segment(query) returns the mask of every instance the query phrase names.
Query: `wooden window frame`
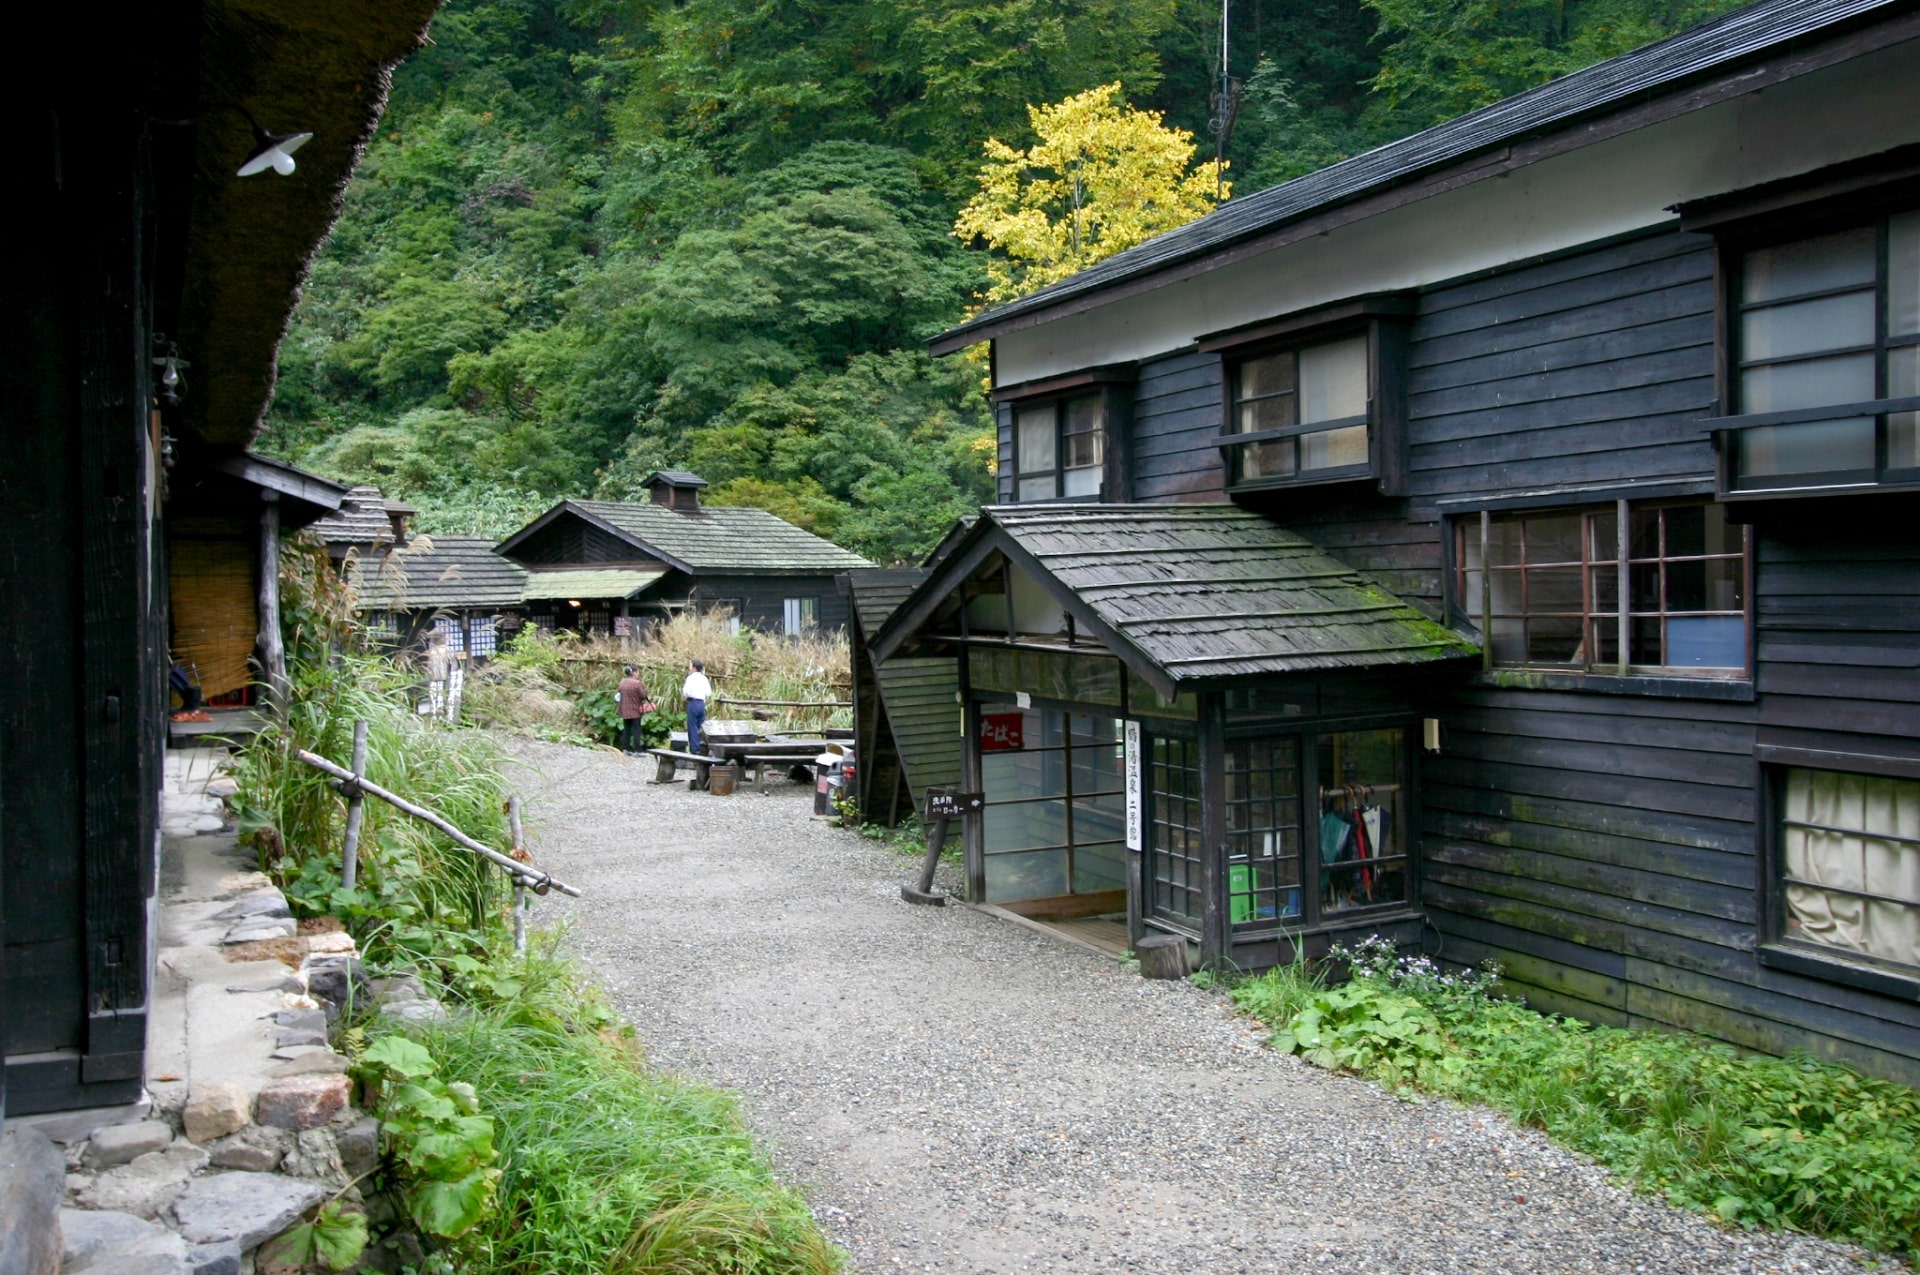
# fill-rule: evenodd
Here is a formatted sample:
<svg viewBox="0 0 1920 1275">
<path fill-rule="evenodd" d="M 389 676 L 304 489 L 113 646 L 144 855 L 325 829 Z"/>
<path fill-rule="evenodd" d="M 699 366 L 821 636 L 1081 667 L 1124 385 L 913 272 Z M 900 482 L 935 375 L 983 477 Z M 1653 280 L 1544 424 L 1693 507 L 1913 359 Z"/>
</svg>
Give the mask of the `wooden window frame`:
<svg viewBox="0 0 1920 1275">
<path fill-rule="evenodd" d="M 1404 496 L 1407 482 L 1406 427 L 1408 329 L 1415 307 L 1410 293 L 1374 294 L 1204 336 L 1196 344 L 1201 353 L 1218 353 L 1221 358 L 1221 429 L 1217 440 L 1226 472 L 1226 491 L 1233 494 L 1370 481 L 1383 496 Z M 1293 425 L 1250 433 L 1238 432 L 1239 370 L 1252 360 L 1331 344 L 1358 336 L 1366 342 L 1366 407 L 1362 415 Z M 1359 425 L 1367 428 L 1367 463 L 1322 470 L 1299 471 L 1289 475 L 1240 479 L 1241 457 L 1249 446 L 1291 440 Z"/>
<path fill-rule="evenodd" d="M 820 597 L 816 595 L 798 595 L 782 599 L 782 621 L 783 637 L 799 637 L 818 630 L 820 625 Z M 797 627 L 791 622 L 795 613 L 800 619 Z M 811 610 L 810 623 L 807 612 Z"/>
<path fill-rule="evenodd" d="M 1002 426 L 1008 443 L 1005 473 L 1007 502 L 1017 504 L 1064 503 L 1123 503 L 1130 499 L 1131 475 L 1128 438 L 1136 365 L 1128 363 L 1089 368 L 1075 373 L 997 388 L 989 397 L 997 406 L 1008 409 Z M 1092 495 L 1064 495 L 1066 468 L 1064 464 L 1068 402 L 1097 396 L 1095 433 L 1101 449 L 1099 492 Z M 1050 401 L 1054 410 L 1055 467 L 1026 476 L 1032 478 L 1050 474 L 1054 479 L 1053 496 L 1021 501 L 1019 494 L 1022 472 L 1019 460 L 1018 415 L 1047 406 Z"/>
<path fill-rule="evenodd" d="M 1722 501 L 1769 501 L 1876 491 L 1920 491 L 1920 467 L 1888 468 L 1888 417 L 1920 410 L 1920 396 L 1888 397 L 1888 350 L 1920 344 L 1920 333 L 1888 337 L 1888 219 L 1898 213 L 1920 211 L 1920 144 L 1756 188 L 1679 206 L 1682 229 L 1714 234 L 1717 248 L 1716 414 L 1702 423 L 1716 449 L 1716 491 Z M 1741 354 L 1738 335 L 1743 311 L 1783 303 L 1782 299 L 1748 306 L 1741 301 L 1744 258 L 1753 251 L 1867 226 L 1876 227 L 1874 343 L 1857 349 L 1875 358 L 1875 398 L 1767 413 L 1744 413 L 1740 403 Z M 1739 436 L 1747 430 L 1859 417 L 1873 418 L 1875 456 L 1873 469 L 1771 476 L 1764 485 L 1741 481 L 1738 471 Z M 1851 348 L 1798 357 L 1854 352 Z"/>
<path fill-rule="evenodd" d="M 1479 511 L 1477 516 L 1455 518 L 1449 542 L 1449 607 L 1479 630 L 1486 671 L 1513 670 L 1577 676 L 1600 675 L 1623 679 L 1685 679 L 1690 681 L 1751 682 L 1754 659 L 1754 535 L 1751 527 L 1728 520 L 1726 525 L 1740 529 L 1742 663 L 1735 667 L 1632 663 L 1633 621 L 1655 615 L 1660 620 L 1665 654 L 1668 621 L 1677 614 L 1684 618 L 1732 617 L 1732 611 L 1673 612 L 1667 608 L 1667 563 L 1734 560 L 1734 553 L 1668 554 L 1663 517 L 1660 546 L 1654 557 L 1634 556 L 1631 544 L 1632 513 L 1698 506 L 1711 508 L 1715 502 L 1700 497 L 1666 496 Z M 1575 516 L 1581 518 L 1581 562 L 1551 564 L 1560 570 L 1578 566 L 1582 574 L 1581 601 L 1582 648 L 1596 640 L 1597 624 L 1611 621 L 1616 659 L 1560 663 L 1532 661 L 1497 662 L 1494 655 L 1492 621 L 1515 616 L 1494 616 L 1487 558 L 1491 550 L 1491 524 L 1496 517 L 1515 519 Z M 1652 612 L 1635 610 L 1632 601 L 1632 571 L 1651 562 L 1661 566 L 1660 607 Z M 1587 519 L 1610 512 L 1615 520 L 1615 552 L 1610 558 L 1588 557 L 1593 542 Z M 1596 577 L 1612 572 L 1613 606 L 1610 611 L 1597 603 Z M 1481 575 L 1479 607 L 1468 606 L 1468 576 Z M 1468 542 L 1477 544 L 1479 567 L 1469 566 Z M 1502 566 L 1497 571 L 1519 570 L 1525 592 L 1525 563 L 1518 567 Z M 1517 616 L 1524 621 L 1532 614 L 1523 609 Z M 1550 612 L 1557 617 L 1573 612 Z"/>
<path fill-rule="evenodd" d="M 1761 746 L 1756 749 L 1757 839 L 1759 926 L 1756 960 L 1765 967 L 1910 1001 L 1920 1001 L 1920 966 L 1906 966 L 1787 936 L 1784 869 L 1785 770 L 1792 768 L 1879 776 L 1920 781 L 1920 759 L 1839 754 L 1789 747 Z"/>
</svg>

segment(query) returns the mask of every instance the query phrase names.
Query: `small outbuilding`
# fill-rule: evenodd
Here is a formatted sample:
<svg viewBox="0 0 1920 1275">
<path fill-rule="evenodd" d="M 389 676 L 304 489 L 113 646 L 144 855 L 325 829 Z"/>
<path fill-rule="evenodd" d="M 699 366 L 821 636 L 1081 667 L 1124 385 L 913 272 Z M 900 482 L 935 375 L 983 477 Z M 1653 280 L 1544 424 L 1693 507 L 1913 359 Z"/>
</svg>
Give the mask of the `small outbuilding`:
<svg viewBox="0 0 1920 1275">
<path fill-rule="evenodd" d="M 848 607 L 836 581 L 841 573 L 873 567 L 866 559 L 761 509 L 704 505 L 699 495 L 707 481 L 685 471 L 658 471 L 646 480 L 651 503 L 564 500 L 497 547 L 497 553 L 528 570 L 526 599 L 531 621 L 545 627 L 608 635 L 628 632 L 687 608 L 730 611 L 742 626 L 785 636 L 847 628 Z"/>
</svg>

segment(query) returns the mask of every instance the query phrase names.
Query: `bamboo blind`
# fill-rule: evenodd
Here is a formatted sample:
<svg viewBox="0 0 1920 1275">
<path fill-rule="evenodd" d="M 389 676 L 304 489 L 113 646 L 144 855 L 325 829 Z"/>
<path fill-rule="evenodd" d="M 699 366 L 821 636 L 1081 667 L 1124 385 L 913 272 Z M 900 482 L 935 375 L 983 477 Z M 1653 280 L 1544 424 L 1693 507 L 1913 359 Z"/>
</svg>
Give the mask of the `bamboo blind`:
<svg viewBox="0 0 1920 1275">
<path fill-rule="evenodd" d="M 173 539 L 170 548 L 170 585 L 173 635 L 172 656 L 195 676 L 204 696 L 209 699 L 242 688 L 254 680 L 249 662 L 258 637 L 252 544 L 240 539 Z"/>
</svg>

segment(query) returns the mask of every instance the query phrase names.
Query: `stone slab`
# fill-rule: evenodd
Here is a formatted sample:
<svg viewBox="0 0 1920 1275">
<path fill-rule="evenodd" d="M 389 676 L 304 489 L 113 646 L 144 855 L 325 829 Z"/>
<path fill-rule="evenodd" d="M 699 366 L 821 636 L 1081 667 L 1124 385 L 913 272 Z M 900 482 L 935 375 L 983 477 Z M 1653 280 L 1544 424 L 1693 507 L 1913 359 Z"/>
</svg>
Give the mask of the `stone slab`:
<svg viewBox="0 0 1920 1275">
<path fill-rule="evenodd" d="M 319 1183 L 263 1174 L 232 1172 L 201 1178 L 190 1185 L 175 1202 L 174 1211 L 182 1235 L 193 1245 L 233 1240 L 245 1252 L 293 1226 L 304 1211 L 327 1197 L 327 1189 Z"/>
<path fill-rule="evenodd" d="M 187 1244 L 180 1236 L 169 1231 L 157 1230 L 154 1234 L 124 1245 L 101 1249 L 64 1270 L 65 1275 L 186 1275 Z"/>
<path fill-rule="evenodd" d="M 12 1275 L 55 1275 L 61 1264 L 63 1248 L 59 1218 L 65 1183 L 65 1158 L 52 1141 L 32 1129 L 10 1129 L 0 1136 L 0 1272 Z"/>
<path fill-rule="evenodd" d="M 240 1275 L 242 1267 L 242 1250 L 236 1241 L 224 1241 L 210 1244 L 195 1245 L 189 1248 L 187 1254 L 187 1268 L 189 1275 Z"/>
<path fill-rule="evenodd" d="M 128 1164 L 103 1171 L 76 1199 L 85 1208 L 120 1211 L 151 1218 L 159 1216 L 195 1173 L 206 1166 L 208 1159 L 205 1153 L 188 1144 L 178 1142 L 162 1151 L 140 1156 Z"/>
<path fill-rule="evenodd" d="M 161 1229 L 157 1223 L 127 1213 L 115 1211 L 97 1211 L 63 1208 L 59 1212 L 63 1246 L 63 1262 L 71 1266 L 101 1250 L 125 1245 L 157 1234 Z"/>
</svg>

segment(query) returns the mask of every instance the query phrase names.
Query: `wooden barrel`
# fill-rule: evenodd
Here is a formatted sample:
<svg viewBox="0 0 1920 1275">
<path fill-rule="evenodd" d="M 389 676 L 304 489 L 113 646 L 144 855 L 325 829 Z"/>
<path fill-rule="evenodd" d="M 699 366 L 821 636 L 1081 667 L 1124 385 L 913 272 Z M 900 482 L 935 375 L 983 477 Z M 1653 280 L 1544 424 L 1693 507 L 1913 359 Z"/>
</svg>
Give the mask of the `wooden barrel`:
<svg viewBox="0 0 1920 1275">
<path fill-rule="evenodd" d="M 720 796 L 731 795 L 738 785 L 741 772 L 738 762 L 729 762 L 710 767 L 709 792 L 713 795 Z"/>
</svg>

